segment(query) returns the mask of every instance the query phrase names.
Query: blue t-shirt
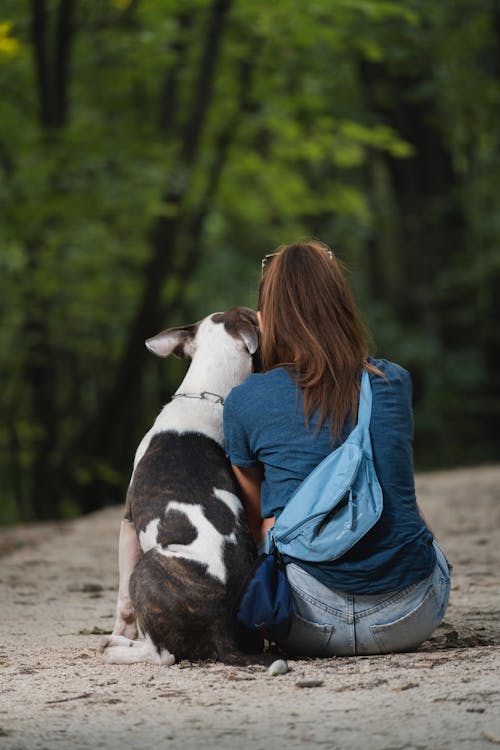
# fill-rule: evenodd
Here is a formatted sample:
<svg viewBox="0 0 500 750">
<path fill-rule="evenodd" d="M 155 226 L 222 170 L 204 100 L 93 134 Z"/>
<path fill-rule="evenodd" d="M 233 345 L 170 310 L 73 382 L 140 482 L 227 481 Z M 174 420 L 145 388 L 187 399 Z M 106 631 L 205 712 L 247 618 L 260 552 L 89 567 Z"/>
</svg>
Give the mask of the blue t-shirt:
<svg viewBox="0 0 500 750">
<path fill-rule="evenodd" d="M 294 561 L 328 587 L 357 594 L 374 594 L 399 590 L 430 576 L 436 561 L 432 535 L 419 514 L 416 503 L 413 468 L 413 420 L 411 400 L 411 380 L 408 372 L 396 364 L 380 359 L 369 359 L 383 374 L 384 378 L 370 373 L 373 401 L 370 429 L 376 473 L 383 492 L 384 507 L 379 521 L 353 548 L 340 558 L 332 562 L 317 564 Z M 352 428 L 351 419 L 346 425 L 341 439 L 332 444 L 328 418 L 317 432 L 317 415 L 313 415 L 308 428 L 305 418 L 301 391 L 286 368 L 278 367 L 267 372 L 250 375 L 242 384 L 231 391 L 224 408 L 224 432 L 227 452 L 232 464 L 244 469 L 262 463 L 264 474 L 261 490 L 262 517 L 278 516 L 297 487 L 316 466 L 346 438 Z"/>
</svg>

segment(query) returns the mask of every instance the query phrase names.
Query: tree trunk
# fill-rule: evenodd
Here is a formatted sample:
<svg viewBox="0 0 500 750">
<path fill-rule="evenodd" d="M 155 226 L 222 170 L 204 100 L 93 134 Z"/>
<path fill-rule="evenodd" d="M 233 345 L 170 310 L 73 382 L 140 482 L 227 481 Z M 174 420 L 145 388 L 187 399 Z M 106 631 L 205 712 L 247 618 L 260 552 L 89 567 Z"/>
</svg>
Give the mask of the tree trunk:
<svg viewBox="0 0 500 750">
<path fill-rule="evenodd" d="M 23 334 L 26 344 L 25 378 L 30 392 L 32 415 L 37 434 L 34 445 L 35 451 L 31 475 L 30 510 L 36 518 L 43 519 L 60 517 L 61 482 L 55 470 L 53 458 L 57 435 L 58 416 L 55 395 L 57 391 L 57 377 L 56 358 L 52 350 L 47 301 L 37 284 L 39 264 L 38 254 L 39 236 L 44 230 L 44 226 L 36 226 L 36 234 L 26 244 L 25 249 L 28 269 L 25 308 L 26 312 L 23 328 Z M 51 35 L 48 26 L 48 14 L 44 0 L 32 0 L 32 35 L 34 62 L 38 91 L 40 128 L 47 137 L 45 147 L 50 151 L 55 137 L 57 144 L 57 133 L 67 124 L 68 108 L 67 104 L 68 70 L 73 32 L 73 0 L 62 0 L 59 4 L 53 45 L 50 44 Z M 53 46 L 55 50 L 54 60 L 50 58 L 48 50 Z M 47 218 L 48 223 L 58 219 Z"/>
<path fill-rule="evenodd" d="M 74 0 L 60 0 L 57 12 L 56 27 L 53 34 L 54 44 L 50 44 L 51 31 L 48 27 L 48 14 L 45 0 L 32 0 L 32 35 L 35 69 L 38 89 L 39 111 L 39 118 L 42 128 L 49 130 L 63 128 L 67 123 L 68 111 L 69 64 L 74 32 Z M 52 59 L 49 50 L 54 48 L 54 54 Z"/>
<path fill-rule="evenodd" d="M 151 256 L 144 272 L 144 285 L 137 309 L 131 325 L 114 384 L 105 398 L 98 418 L 87 434 L 85 454 L 91 456 L 91 467 L 105 460 L 119 467 L 130 449 L 130 442 L 127 438 L 128 427 L 134 415 L 134 407 L 140 390 L 146 355 L 144 340 L 163 325 L 161 293 L 166 280 L 173 271 L 176 260 L 180 251 L 179 244 L 184 199 L 189 191 L 192 173 L 196 166 L 199 150 L 199 145 L 212 99 L 216 65 L 220 52 L 225 22 L 230 6 L 230 0 L 215 0 L 212 6 L 210 19 L 191 104 L 188 111 L 180 148 L 179 167 L 184 170 L 187 177 L 182 187 L 176 189 L 168 188 L 164 196 L 164 203 L 169 206 L 169 215 L 158 218 L 150 234 Z M 83 511 L 88 512 L 100 507 L 116 494 L 116 488 L 110 488 L 108 484 L 96 478 L 89 487 L 81 488 L 80 503 Z M 177 89 L 171 82 L 166 89 L 171 98 Z M 193 266 L 187 272 L 195 271 Z"/>
</svg>

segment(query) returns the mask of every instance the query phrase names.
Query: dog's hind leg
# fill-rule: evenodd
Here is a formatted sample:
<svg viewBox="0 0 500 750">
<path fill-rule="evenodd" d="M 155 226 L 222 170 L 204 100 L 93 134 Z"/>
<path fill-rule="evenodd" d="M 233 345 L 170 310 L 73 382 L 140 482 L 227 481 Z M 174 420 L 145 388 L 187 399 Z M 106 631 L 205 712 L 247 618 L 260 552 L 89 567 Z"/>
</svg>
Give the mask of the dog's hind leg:
<svg viewBox="0 0 500 750">
<path fill-rule="evenodd" d="M 147 662 L 159 665 L 170 666 L 175 663 L 175 656 L 166 649 L 158 650 L 149 637 L 142 641 L 134 641 L 121 637 L 114 637 L 104 652 L 104 660 L 109 664 L 128 664 L 140 662 Z"/>
</svg>

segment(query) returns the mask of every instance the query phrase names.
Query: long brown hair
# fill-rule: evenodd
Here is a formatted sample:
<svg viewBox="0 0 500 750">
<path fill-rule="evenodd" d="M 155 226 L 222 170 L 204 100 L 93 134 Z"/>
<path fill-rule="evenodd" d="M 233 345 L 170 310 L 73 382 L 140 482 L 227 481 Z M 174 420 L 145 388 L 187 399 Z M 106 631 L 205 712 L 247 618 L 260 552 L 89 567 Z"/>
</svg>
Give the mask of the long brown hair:
<svg viewBox="0 0 500 750">
<path fill-rule="evenodd" d="M 263 321 L 261 355 L 264 371 L 279 366 L 288 367 L 302 390 L 307 423 L 315 410 L 319 413 L 318 428 L 328 416 L 333 439 L 340 436 L 346 420 L 350 413 L 356 422 L 360 373 L 365 368 L 379 372 L 367 363 L 368 347 L 364 326 L 340 262 L 333 255 L 327 246 L 317 241 L 280 246 L 265 268 L 259 287 L 259 307 Z"/>
</svg>

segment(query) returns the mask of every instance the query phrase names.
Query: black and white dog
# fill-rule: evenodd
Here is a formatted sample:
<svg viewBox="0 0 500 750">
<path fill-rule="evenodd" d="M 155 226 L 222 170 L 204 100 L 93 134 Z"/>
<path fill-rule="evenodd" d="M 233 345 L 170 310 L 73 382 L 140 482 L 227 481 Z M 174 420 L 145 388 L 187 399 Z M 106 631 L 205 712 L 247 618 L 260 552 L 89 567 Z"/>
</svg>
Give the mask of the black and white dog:
<svg viewBox="0 0 500 750">
<path fill-rule="evenodd" d="M 222 415 L 223 401 L 233 387 L 243 381 L 252 370 L 258 346 L 258 327 L 255 312 L 247 308 L 237 307 L 222 313 L 216 313 L 189 327 L 168 329 L 145 342 L 149 350 L 163 358 L 171 354 L 192 359 L 191 365 L 171 402 L 166 405 L 138 447 L 127 497 L 125 517 L 121 524 L 119 550 L 119 590 L 114 631 L 101 643 L 107 663 L 129 663 L 143 661 L 171 666 L 176 659 L 232 661 L 238 652 L 232 619 L 232 607 L 240 586 L 255 557 L 255 548 L 246 523 L 235 480 L 223 448 Z M 137 625 L 144 638 L 137 641 Z"/>
</svg>

